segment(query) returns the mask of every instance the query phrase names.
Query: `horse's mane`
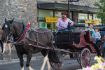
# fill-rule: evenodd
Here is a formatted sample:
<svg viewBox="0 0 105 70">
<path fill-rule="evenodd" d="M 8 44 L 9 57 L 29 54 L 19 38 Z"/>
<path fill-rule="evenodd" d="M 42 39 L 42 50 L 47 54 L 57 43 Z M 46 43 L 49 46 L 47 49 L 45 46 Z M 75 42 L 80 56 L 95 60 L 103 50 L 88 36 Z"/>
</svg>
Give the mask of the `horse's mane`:
<svg viewBox="0 0 105 70">
<path fill-rule="evenodd" d="M 13 20 L 13 25 L 17 24 L 21 24 L 23 27 L 22 26 L 23 30 L 25 29 L 25 25 L 24 22 L 14 21 Z"/>
<path fill-rule="evenodd" d="M 25 26 L 24 22 L 20 21 L 18 21 L 14 20 L 13 23 L 15 23 L 22 24 L 25 28 Z"/>
<path fill-rule="evenodd" d="M 25 24 L 22 22 L 17 21 L 13 21 L 12 26 L 13 24 L 13 28 L 16 32 L 16 34 L 12 35 L 16 37 L 18 36 L 22 36 L 20 35 L 24 32 L 25 28 Z M 14 27 L 18 27 L 18 29 L 21 29 L 19 33 L 18 34 L 18 30 Z M 18 40 L 16 39 L 18 38 L 14 38 L 14 41 Z"/>
</svg>

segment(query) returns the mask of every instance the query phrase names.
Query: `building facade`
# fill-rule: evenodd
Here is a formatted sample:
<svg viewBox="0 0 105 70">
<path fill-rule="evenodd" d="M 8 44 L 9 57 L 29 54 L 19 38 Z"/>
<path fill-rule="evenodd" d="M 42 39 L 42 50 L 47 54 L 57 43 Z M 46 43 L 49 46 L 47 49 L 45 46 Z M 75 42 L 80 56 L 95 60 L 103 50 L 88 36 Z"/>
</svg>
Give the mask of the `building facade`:
<svg viewBox="0 0 105 70">
<path fill-rule="evenodd" d="M 61 12 L 64 11 L 68 11 L 68 4 L 67 0 L 0 0 L 0 22 L 1 24 L 4 23 L 4 19 L 6 18 L 9 19 L 13 18 L 17 19 L 19 16 L 23 16 L 22 17 L 23 22 L 27 23 L 28 21 L 32 21 L 32 26 L 35 27 L 39 27 L 37 26 L 44 28 L 55 29 L 56 27 L 55 28 L 56 23 L 46 23 L 45 21 L 45 17 L 59 17 L 61 16 Z M 96 15 L 95 13 L 97 12 L 97 8 L 94 5 L 94 3 L 98 1 L 99 0 L 79 0 L 79 2 L 70 2 L 70 3 L 69 7 L 70 11 L 69 13 L 70 17 L 68 17 L 74 21 L 76 22 L 74 23 L 80 23 L 83 21 L 81 20 L 88 19 L 96 19 Z"/>
<path fill-rule="evenodd" d="M 79 2 L 70 2 L 69 6 L 68 3 L 68 1 L 66 0 L 37 0 L 38 14 L 38 20 L 40 27 L 44 27 L 47 28 L 45 27 L 49 28 L 53 28 L 51 29 L 55 28 L 55 25 L 57 24 L 46 24 L 46 21 L 45 23 L 44 18 L 47 16 L 56 17 L 60 17 L 61 16 L 61 12 L 63 11 L 67 11 L 68 13 L 68 7 L 70 11 L 69 13 L 70 17 L 68 17 L 74 21 L 76 22 L 74 23 L 84 23 L 83 19 L 84 20 L 90 20 L 97 19 L 96 15 L 98 8 L 94 6 L 95 3 L 99 1 L 100 0 L 79 0 Z"/>
</svg>

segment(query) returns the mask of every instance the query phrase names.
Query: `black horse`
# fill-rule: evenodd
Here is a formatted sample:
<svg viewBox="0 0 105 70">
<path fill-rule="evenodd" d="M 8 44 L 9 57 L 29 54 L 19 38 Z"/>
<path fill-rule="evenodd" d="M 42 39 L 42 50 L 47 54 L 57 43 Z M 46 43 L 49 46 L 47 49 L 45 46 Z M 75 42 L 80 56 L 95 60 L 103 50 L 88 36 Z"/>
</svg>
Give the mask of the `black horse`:
<svg viewBox="0 0 105 70">
<path fill-rule="evenodd" d="M 50 64 L 53 68 L 53 69 L 58 70 L 59 70 L 60 67 L 59 66 L 60 62 L 57 56 L 55 51 L 53 50 L 42 49 L 41 47 L 39 48 L 37 47 L 41 46 L 45 48 L 51 47 L 49 48 L 54 48 L 53 44 L 52 40 L 53 42 L 53 34 L 50 30 L 46 29 L 39 29 L 26 31 L 28 32 L 26 33 L 22 36 L 23 32 L 24 34 L 25 29 L 26 29 L 24 24 L 13 20 L 6 20 L 5 18 L 5 22 L 2 28 L 3 32 L 2 37 L 2 41 L 5 42 L 10 42 L 11 35 L 12 37 L 13 35 L 13 39 L 15 43 L 15 47 L 17 52 L 18 58 L 19 56 L 20 64 L 20 65 L 22 69 L 24 65 L 23 61 L 24 63 L 23 59 L 23 55 L 26 54 L 27 56 L 27 58 L 26 67 L 30 67 L 30 61 L 32 56 L 32 52 L 33 53 L 41 52 L 43 56 L 49 55 L 48 56 L 48 57 Z M 56 64 L 56 68 L 55 66 Z M 29 70 L 31 70 L 30 68 Z"/>
</svg>

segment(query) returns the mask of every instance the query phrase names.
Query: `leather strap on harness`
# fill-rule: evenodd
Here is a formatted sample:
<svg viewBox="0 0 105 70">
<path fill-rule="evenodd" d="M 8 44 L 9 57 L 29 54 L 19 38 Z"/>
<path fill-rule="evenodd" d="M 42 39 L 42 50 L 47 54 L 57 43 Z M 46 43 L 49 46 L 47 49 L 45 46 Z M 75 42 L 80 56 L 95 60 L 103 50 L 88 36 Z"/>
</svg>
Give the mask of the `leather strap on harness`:
<svg viewBox="0 0 105 70">
<path fill-rule="evenodd" d="M 18 42 L 25 38 L 26 33 L 30 28 L 30 21 L 26 26 L 25 30 L 24 31 L 18 39 L 17 42 Z"/>
</svg>

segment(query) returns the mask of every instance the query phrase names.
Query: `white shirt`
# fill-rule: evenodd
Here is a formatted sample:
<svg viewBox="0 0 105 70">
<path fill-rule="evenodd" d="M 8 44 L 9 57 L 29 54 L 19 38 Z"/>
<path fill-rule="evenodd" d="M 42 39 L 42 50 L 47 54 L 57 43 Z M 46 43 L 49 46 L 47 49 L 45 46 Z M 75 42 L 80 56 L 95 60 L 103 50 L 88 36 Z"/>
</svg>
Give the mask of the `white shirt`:
<svg viewBox="0 0 105 70">
<path fill-rule="evenodd" d="M 72 21 L 68 18 L 64 21 L 63 21 L 61 17 L 60 19 L 59 17 L 57 24 L 56 25 L 58 29 L 58 30 L 65 29 L 68 27 L 68 23 L 72 23 L 70 24 L 71 26 L 75 23 Z"/>
<path fill-rule="evenodd" d="M 101 39 L 101 37 L 100 32 L 95 32 L 95 39 Z"/>
</svg>

